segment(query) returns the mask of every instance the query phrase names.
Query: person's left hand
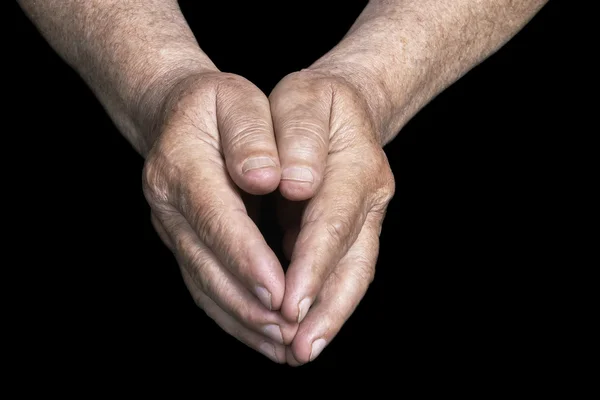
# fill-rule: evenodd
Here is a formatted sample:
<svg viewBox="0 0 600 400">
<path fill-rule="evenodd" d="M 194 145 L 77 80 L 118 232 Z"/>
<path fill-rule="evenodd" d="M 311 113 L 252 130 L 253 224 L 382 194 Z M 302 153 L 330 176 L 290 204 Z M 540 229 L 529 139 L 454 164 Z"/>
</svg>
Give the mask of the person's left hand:
<svg viewBox="0 0 600 400">
<path fill-rule="evenodd" d="M 284 198 L 280 208 L 280 220 L 285 229 L 284 248 L 291 262 L 286 274 L 285 291 L 281 312 L 287 320 L 301 322 L 296 335 L 286 354 L 289 365 L 299 365 L 314 360 L 339 331 L 361 300 L 373 278 L 379 247 L 379 236 L 386 208 L 394 193 L 394 179 L 382 147 L 373 111 L 356 88 L 343 79 L 332 75 L 308 70 L 304 70 L 287 76 L 275 88 L 270 96 L 271 109 L 282 172 L 279 189 Z"/>
</svg>

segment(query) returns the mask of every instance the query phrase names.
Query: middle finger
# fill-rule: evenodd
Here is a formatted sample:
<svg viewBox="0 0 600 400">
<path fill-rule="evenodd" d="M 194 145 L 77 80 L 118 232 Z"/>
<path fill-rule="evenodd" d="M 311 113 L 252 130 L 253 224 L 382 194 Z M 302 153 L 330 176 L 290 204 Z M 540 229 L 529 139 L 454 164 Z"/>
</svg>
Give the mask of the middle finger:
<svg viewBox="0 0 600 400">
<path fill-rule="evenodd" d="M 179 263 L 189 274 L 199 288 L 218 305 L 230 315 L 236 318 L 241 324 L 254 331 L 265 335 L 282 344 L 290 343 L 296 333 L 297 325 L 285 321 L 279 313 L 267 310 L 254 295 L 250 293 L 238 279 L 222 265 L 212 252 L 200 239 L 184 217 L 174 210 L 168 217 L 170 223 L 162 224 L 171 239 L 171 242 L 176 244 L 175 254 Z"/>
</svg>

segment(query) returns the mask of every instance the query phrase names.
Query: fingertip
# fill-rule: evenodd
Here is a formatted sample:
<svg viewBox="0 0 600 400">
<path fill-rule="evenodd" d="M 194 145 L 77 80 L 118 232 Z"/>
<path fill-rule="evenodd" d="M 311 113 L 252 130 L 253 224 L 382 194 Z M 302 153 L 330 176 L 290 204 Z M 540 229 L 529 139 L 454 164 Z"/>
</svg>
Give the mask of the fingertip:
<svg viewBox="0 0 600 400">
<path fill-rule="evenodd" d="M 270 311 L 273 309 L 272 302 L 272 297 L 271 292 L 264 287 L 258 285 L 255 289 L 255 293 L 257 297 L 263 305 L 264 306 Z"/>
<path fill-rule="evenodd" d="M 315 334 L 315 332 L 324 332 L 319 326 L 319 323 L 314 321 L 314 314 L 313 316 L 313 320 L 308 321 L 308 325 L 303 325 L 301 330 L 297 334 L 290 348 L 294 360 L 302 364 L 314 361 L 322 352 L 328 344 L 328 334 Z"/>
<path fill-rule="evenodd" d="M 284 298 L 284 300 L 280 311 L 282 315 L 285 319 L 291 323 L 300 323 L 303 321 L 311 307 L 313 302 L 311 298 L 307 296 L 299 300 L 295 296 L 292 298 Z"/>
<path fill-rule="evenodd" d="M 297 323 L 298 319 L 298 309 L 297 304 L 292 304 L 292 302 L 288 301 L 284 300 L 281 307 L 280 312 L 282 316 L 287 322 L 292 323 Z"/>
<path fill-rule="evenodd" d="M 217 106 L 217 126 L 221 140 L 222 150 L 231 177 L 240 188 L 249 193 L 257 195 L 265 194 L 276 190 L 280 179 L 280 162 L 272 122 L 269 100 L 260 89 L 245 79 L 234 75 L 229 75 L 229 79 L 224 82 L 218 87 Z"/>
<path fill-rule="evenodd" d="M 249 267 L 244 268 L 244 281 L 247 287 L 260 301 L 267 310 L 272 311 L 276 311 L 280 309 L 284 298 L 285 286 L 285 274 L 281 265 L 277 257 L 266 243 L 261 240 L 259 245 L 255 244 L 248 238 L 241 237 L 237 240 L 246 240 L 243 245 L 247 245 L 245 253 L 248 257 L 244 263 Z"/>
<path fill-rule="evenodd" d="M 301 363 L 296 360 L 290 347 L 287 347 L 286 350 L 286 363 L 292 367 L 297 367 L 302 365 Z"/>
<path fill-rule="evenodd" d="M 279 167 L 275 161 L 269 157 L 257 157 L 246 160 L 237 174 L 236 183 L 241 189 L 250 194 L 257 195 L 262 195 L 270 193 L 276 190 L 279 184 L 281 177 L 281 172 Z"/>
<path fill-rule="evenodd" d="M 286 350 L 284 346 L 276 343 L 266 342 L 268 341 L 264 341 L 258 346 L 258 350 L 264 355 L 276 363 L 283 364 L 287 362 Z"/>
<path fill-rule="evenodd" d="M 319 338 L 315 340 L 314 340 L 311 345 L 311 350 L 310 354 L 309 359 L 311 362 L 315 360 L 321 353 L 327 345 L 327 340 L 324 338 Z"/>
<path fill-rule="evenodd" d="M 288 287 L 288 291 L 285 293 L 280 310 L 279 311 L 283 318 L 289 323 L 297 323 L 297 318 L 298 310 L 296 304 L 289 294 L 291 294 Z M 286 276 L 286 286 L 288 285 L 288 281 Z"/>
<path fill-rule="evenodd" d="M 316 193 L 317 185 L 313 182 L 292 180 L 284 178 L 285 174 L 283 172 L 281 176 L 281 181 L 279 184 L 279 190 L 283 197 L 289 200 L 294 201 L 302 201 L 307 200 L 313 197 Z"/>
<path fill-rule="evenodd" d="M 311 361 L 311 347 L 310 343 L 305 340 L 297 340 L 302 338 L 296 338 L 290 347 L 291 356 L 295 362 L 299 363 L 300 365 L 308 363 Z"/>
<path fill-rule="evenodd" d="M 282 276 L 281 281 L 277 280 L 274 284 L 269 285 L 270 293 L 271 306 L 270 311 L 279 311 L 282 307 L 284 299 L 285 283 L 285 278 Z M 283 274 L 283 270 L 281 270 L 281 276 Z"/>
<path fill-rule="evenodd" d="M 271 93 L 271 111 L 278 152 L 282 167 L 282 180 L 280 186 L 281 193 L 287 199 L 297 201 L 306 200 L 313 197 L 321 182 L 329 157 L 329 144 L 332 98 L 330 85 L 322 85 L 318 82 L 307 82 L 302 79 L 296 79 L 292 78 L 285 78 Z"/>
<path fill-rule="evenodd" d="M 312 304 L 312 299 L 309 297 L 304 297 L 298 304 L 298 311 L 297 322 L 300 323 L 303 321 L 307 314 Z"/>
<path fill-rule="evenodd" d="M 270 311 L 279 311 L 282 306 L 283 298 L 283 290 L 279 289 L 277 285 L 267 285 L 269 289 L 263 286 L 257 285 L 254 291 L 255 295 L 266 309 Z"/>
<path fill-rule="evenodd" d="M 313 273 L 312 267 L 313 263 L 310 259 L 297 257 L 289 266 L 285 276 L 285 286 L 286 290 L 281 309 L 281 313 L 286 320 L 296 323 L 301 323 L 308 313 L 322 284 L 321 278 Z"/>
</svg>

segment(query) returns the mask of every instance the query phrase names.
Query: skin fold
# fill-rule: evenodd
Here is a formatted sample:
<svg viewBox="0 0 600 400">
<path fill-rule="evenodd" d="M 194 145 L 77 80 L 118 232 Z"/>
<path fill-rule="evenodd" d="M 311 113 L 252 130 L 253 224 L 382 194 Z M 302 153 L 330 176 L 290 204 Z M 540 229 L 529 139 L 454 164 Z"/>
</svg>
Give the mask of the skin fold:
<svg viewBox="0 0 600 400">
<path fill-rule="evenodd" d="M 394 177 L 382 149 L 425 104 L 512 38 L 547 2 L 542 0 L 371 0 L 341 42 L 306 69 L 288 74 L 268 96 L 243 77 L 219 71 L 198 45 L 175 0 L 19 0 L 20 6 L 54 49 L 88 84 L 126 139 L 144 157 L 143 190 L 152 211 L 152 222 L 164 243 L 174 252 L 185 282 L 196 303 L 226 332 L 278 363 L 300 365 L 314 360 L 334 338 L 361 300 L 374 277 L 381 228 L 387 206 L 394 194 Z M 279 190 L 281 197 L 276 211 L 285 230 L 284 249 L 291 262 L 286 274 L 248 213 L 252 210 L 245 194 L 262 195 Z"/>
</svg>

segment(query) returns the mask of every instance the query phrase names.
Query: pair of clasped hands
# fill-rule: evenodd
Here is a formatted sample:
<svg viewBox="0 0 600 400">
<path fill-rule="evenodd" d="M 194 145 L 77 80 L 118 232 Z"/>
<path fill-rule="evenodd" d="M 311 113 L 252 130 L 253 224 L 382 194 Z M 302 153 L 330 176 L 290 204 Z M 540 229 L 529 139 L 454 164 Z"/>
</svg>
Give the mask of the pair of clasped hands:
<svg viewBox="0 0 600 400">
<path fill-rule="evenodd" d="M 386 208 L 394 193 L 394 180 L 377 131 L 372 109 L 360 91 L 341 76 L 307 69 L 287 75 L 268 96 L 246 79 L 236 75 L 215 71 L 190 75 L 173 86 L 164 104 L 158 125 L 159 134 L 146 159 L 144 171 L 144 192 L 152 210 L 153 224 L 161 238 L 176 256 L 186 284 L 197 304 L 225 331 L 276 362 L 298 366 L 314 360 L 332 340 L 360 302 L 373 278 L 379 247 L 379 236 Z M 275 190 L 281 194 L 276 213 L 284 231 L 283 248 L 291 263 L 286 273 L 254 222 L 255 201 Z"/>
</svg>

